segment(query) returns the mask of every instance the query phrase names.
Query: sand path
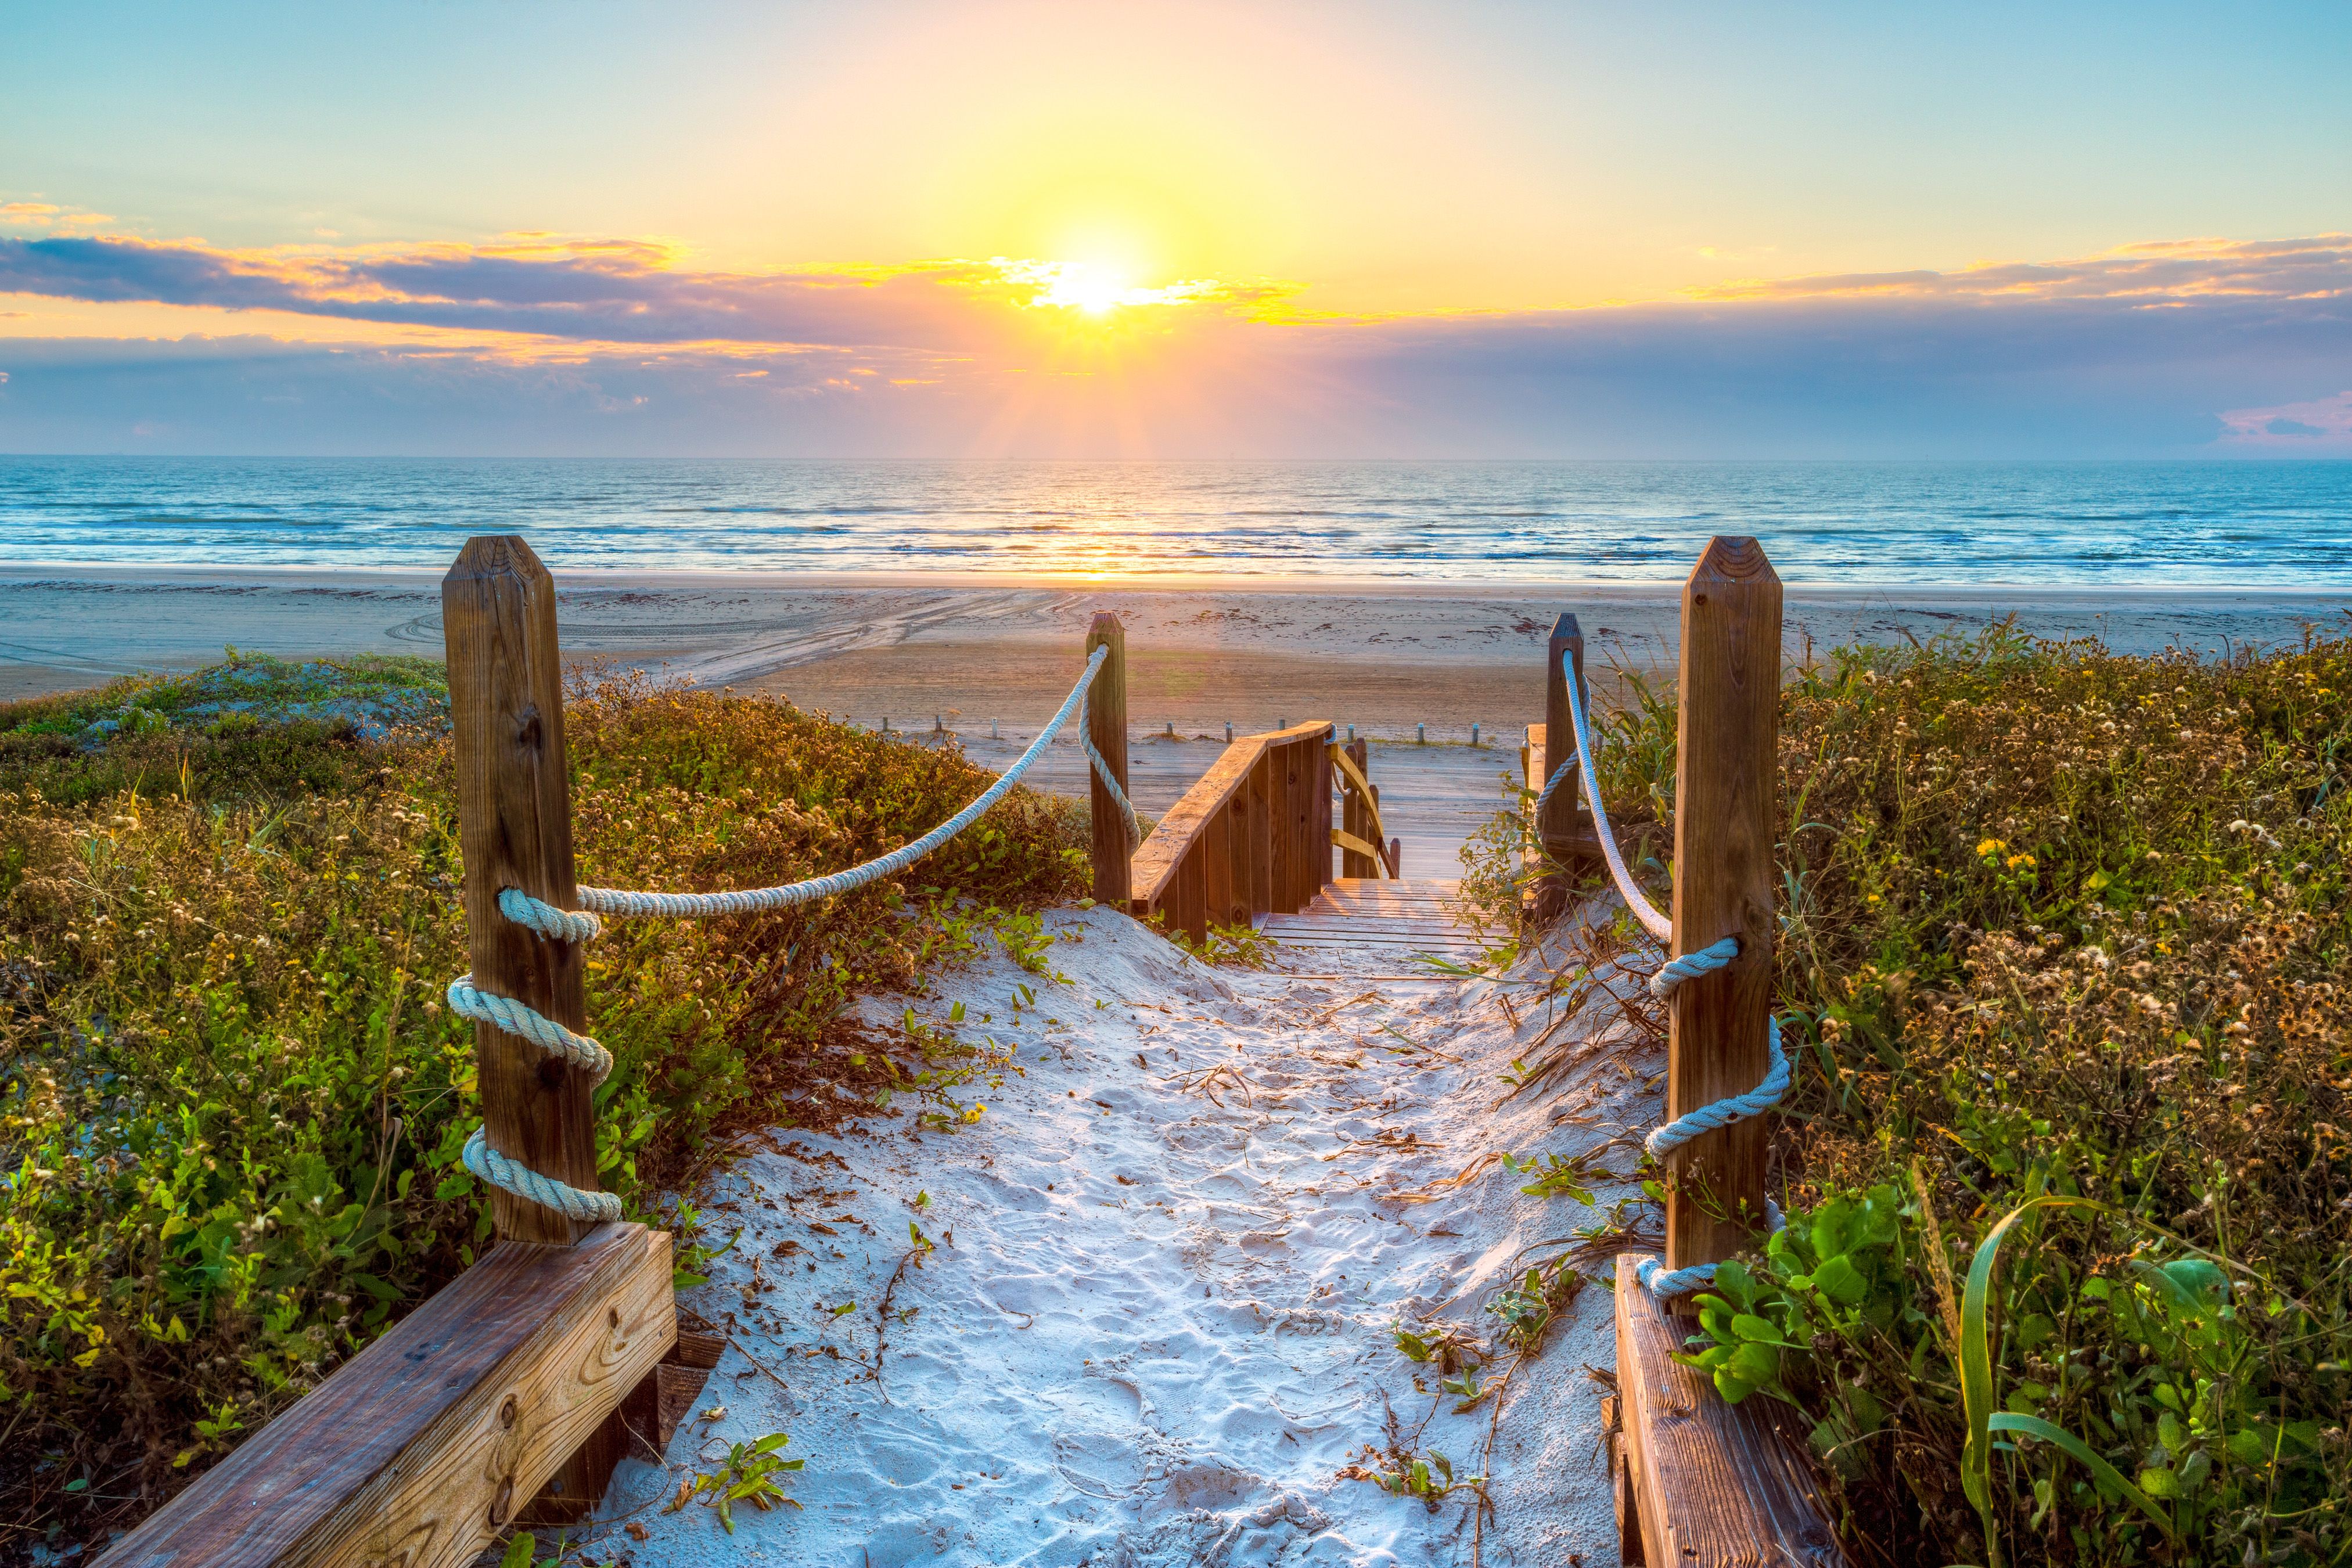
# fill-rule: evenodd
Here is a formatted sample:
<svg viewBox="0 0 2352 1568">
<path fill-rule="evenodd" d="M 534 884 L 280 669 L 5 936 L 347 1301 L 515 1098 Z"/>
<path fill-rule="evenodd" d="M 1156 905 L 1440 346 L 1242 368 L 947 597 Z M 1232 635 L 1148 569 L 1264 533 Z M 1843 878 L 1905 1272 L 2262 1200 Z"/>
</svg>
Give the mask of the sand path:
<svg viewBox="0 0 2352 1568">
<path fill-rule="evenodd" d="M 1495 984 L 1312 980 L 1202 966 L 1122 916 L 1098 910 L 1054 913 L 1048 979 L 992 952 L 913 1003 L 926 1019 L 1013 1052 L 1002 1086 L 958 1091 L 988 1110 L 955 1132 L 915 1131 L 903 1118 L 839 1139 L 779 1131 L 714 1184 L 705 1212 L 716 1234 L 742 1236 L 683 1303 L 727 1330 L 730 1344 L 665 1471 L 625 1469 L 613 1504 L 646 1538 L 612 1525 L 604 1546 L 642 1568 L 751 1561 L 819 1564 L 1456 1563 L 1473 1561 L 1474 1526 L 1466 1493 L 1433 1509 L 1337 1472 L 1392 1438 L 1476 1470 L 1491 1428 L 1494 1512 L 1478 1532 L 1485 1563 L 1613 1563 L 1613 1523 L 1586 1363 L 1611 1364 L 1609 1293 L 1595 1283 L 1570 1307 L 1503 1400 L 1464 1415 L 1394 1348 L 1393 1325 L 1444 1318 L 1486 1333 L 1482 1304 L 1523 1254 L 1594 1217 L 1573 1199 L 1526 1197 L 1500 1167 L 1416 1203 L 1404 1198 L 1497 1151 L 1577 1152 L 1654 1111 L 1634 1063 L 1599 1042 L 1566 1100 L 1506 1099 L 1497 1077 L 1547 1024 L 1538 1008 L 1507 1012 Z M 731 1539 L 704 1506 L 666 1515 L 647 1505 L 735 1441 L 781 1429 L 809 1468 L 788 1484 L 805 1511 L 740 1512 Z M 880 1306 L 913 1223 L 938 1245 Z"/>
</svg>

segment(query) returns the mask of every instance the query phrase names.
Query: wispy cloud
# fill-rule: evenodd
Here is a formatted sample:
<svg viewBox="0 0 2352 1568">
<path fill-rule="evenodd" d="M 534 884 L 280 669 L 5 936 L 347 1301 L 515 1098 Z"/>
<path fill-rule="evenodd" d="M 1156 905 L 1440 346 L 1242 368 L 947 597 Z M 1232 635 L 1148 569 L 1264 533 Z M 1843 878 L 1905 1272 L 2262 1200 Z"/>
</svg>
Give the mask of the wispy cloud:
<svg viewBox="0 0 2352 1568">
<path fill-rule="evenodd" d="M 2288 300 L 2341 300 L 2352 298 L 2352 234 L 2335 233 L 2299 239 L 2263 241 L 2191 239 L 2136 244 L 2082 259 L 2049 262 L 1986 262 L 1954 270 L 1822 275 L 1730 282 L 1695 292 L 1696 298 L 1727 300 L 1789 300 L 1845 297 L 2007 300 L 2123 300 L 2152 304 L 2176 304 L 2209 296 Z"/>
<path fill-rule="evenodd" d="M 673 247 L 640 239 L 584 240 L 521 234 L 492 244 L 371 248 L 296 247 L 248 252 L 125 237 L 0 239 L 0 291 L 97 302 L 141 302 L 249 310 L 609 344 L 746 343 L 772 347 L 882 347 L 956 352 L 1000 342 L 1017 311 L 1094 302 L 1065 268 L 1030 262 L 952 260 L 749 272 L 689 268 Z M 1180 305 L 1213 308 L 1257 302 L 1265 292 L 1198 280 L 1159 289 L 1123 289 L 1103 302 L 1126 309 Z"/>
<path fill-rule="evenodd" d="M 1652 305 L 1344 318 L 1300 312 L 1286 285 L 1192 282 L 1141 290 L 1006 258 L 752 270 L 712 268 L 659 240 L 523 234 L 480 245 L 310 246 L 256 251 L 126 236 L 0 237 L 0 289 L 88 317 L 138 312 L 142 332 L 185 307 L 206 332 L 250 321 L 251 338 L 169 342 L 0 336 L 0 450 L 76 449 L 121 439 L 132 409 L 179 449 L 1477 456 L 1913 456 L 2341 451 L 2352 413 L 2337 392 L 2352 357 L 2352 237 L 2147 243 L 2078 260 L 1752 282 Z M 423 334 L 422 343 L 372 340 L 361 326 Z"/>
</svg>

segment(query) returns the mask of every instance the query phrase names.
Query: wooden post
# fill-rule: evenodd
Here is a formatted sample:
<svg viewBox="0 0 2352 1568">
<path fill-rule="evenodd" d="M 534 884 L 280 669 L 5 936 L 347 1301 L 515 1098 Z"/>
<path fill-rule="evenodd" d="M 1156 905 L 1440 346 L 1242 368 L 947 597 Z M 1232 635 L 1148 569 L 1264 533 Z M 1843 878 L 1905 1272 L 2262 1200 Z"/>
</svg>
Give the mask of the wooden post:
<svg viewBox="0 0 2352 1568">
<path fill-rule="evenodd" d="M 1367 800 L 1350 780 L 1343 783 L 1343 829 L 1350 836 L 1368 842 L 1380 842 L 1374 837 L 1373 816 L 1374 802 Z M 1341 875 L 1350 878 L 1377 878 L 1380 874 L 1379 865 L 1369 856 L 1351 849 L 1341 850 Z M 1353 741 L 1345 747 L 1347 756 L 1356 764 L 1359 773 L 1368 773 L 1368 746 L 1363 741 Z"/>
<path fill-rule="evenodd" d="M 1327 726 L 1320 735 L 1307 743 L 1311 748 L 1311 786 L 1314 809 L 1309 828 L 1312 874 L 1305 895 L 1309 903 L 1333 880 L 1334 849 L 1331 839 L 1333 812 L 1332 778 L 1336 771 L 1330 757 L 1331 730 Z"/>
<path fill-rule="evenodd" d="M 513 888 L 563 910 L 576 902 L 554 590 L 551 576 L 521 537 L 472 537 L 444 580 L 442 593 L 471 974 L 479 991 L 517 1000 L 572 1030 L 586 1033 L 581 950 L 577 944 L 547 940 L 499 913 L 500 889 Z M 598 1189 L 589 1073 L 488 1024 L 476 1025 L 480 1102 L 490 1148 L 541 1173 L 584 1191 Z M 501 1239 L 572 1244 L 591 1226 L 496 1189 L 492 1209 Z"/>
<path fill-rule="evenodd" d="M 1564 612 L 1559 618 L 1548 644 L 1546 684 L 1546 730 L 1545 765 L 1549 775 L 1565 764 L 1570 771 L 1540 814 L 1537 825 L 1538 845 L 1549 861 L 1576 874 L 1590 869 L 1598 860 L 1597 829 L 1582 792 L 1587 786 L 1578 763 L 1568 683 L 1570 664 L 1577 688 L 1590 715 L 1590 690 L 1584 678 L 1584 643 L 1576 616 Z M 1538 898 L 1538 915 L 1553 915 L 1565 904 L 1566 889 L 1557 876 L 1548 879 Z M 1545 782 L 1532 784 L 1540 792 Z"/>
<path fill-rule="evenodd" d="M 1685 984 L 1673 994 L 1666 1104 L 1670 1118 L 1757 1087 L 1768 1069 L 1766 1033 L 1772 990 L 1778 716 L 1782 617 L 1781 585 L 1759 545 L 1751 538 L 1717 536 L 1711 542 L 1686 583 L 1683 603 L 1672 952 L 1680 956 L 1736 934 L 1742 950 L 1727 970 Z M 1670 1269 L 1722 1260 L 1746 1246 L 1763 1212 L 1767 1123 L 1752 1118 L 1695 1139 L 1667 1158 L 1665 1256 Z"/>
<path fill-rule="evenodd" d="M 1129 789 L 1123 625 L 1114 614 L 1097 612 L 1093 618 L 1084 650 L 1089 659 L 1097 647 L 1108 647 L 1110 651 L 1091 687 L 1087 711 L 1088 733 L 1122 792 Z M 1119 910 L 1128 908 L 1131 892 L 1131 845 L 1123 811 L 1088 764 L 1092 826 L 1093 898 Z"/>
</svg>

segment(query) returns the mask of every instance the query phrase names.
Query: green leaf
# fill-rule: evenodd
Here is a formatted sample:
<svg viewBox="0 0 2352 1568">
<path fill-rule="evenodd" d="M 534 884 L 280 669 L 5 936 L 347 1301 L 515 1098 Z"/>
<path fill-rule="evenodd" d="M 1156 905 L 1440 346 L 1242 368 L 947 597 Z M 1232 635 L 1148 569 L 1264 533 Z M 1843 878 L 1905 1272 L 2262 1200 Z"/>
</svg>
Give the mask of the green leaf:
<svg viewBox="0 0 2352 1568">
<path fill-rule="evenodd" d="M 533 1568 L 536 1546 L 535 1538 L 531 1532 L 523 1531 L 511 1538 L 500 1561 L 500 1568 Z"/>
<path fill-rule="evenodd" d="M 1969 1429 L 1963 1455 L 1961 1478 L 1965 1495 L 1979 1512 L 1986 1536 L 1989 1556 L 1998 1557 L 1995 1518 L 1990 1481 L 1991 1447 L 1989 1433 L 1995 1420 L 2032 1420 L 2037 1418 L 2016 1414 L 1998 1414 L 1990 1342 L 1990 1297 L 2000 1244 L 2021 1220 L 2042 1207 L 2077 1207 L 2109 1213 L 2107 1206 L 2091 1200 L 2047 1195 L 2028 1199 L 1996 1223 L 1977 1247 L 1966 1283 L 1961 1311 L 1961 1391 Z"/>
<path fill-rule="evenodd" d="M 1987 1424 L 1988 1431 L 2010 1431 L 2049 1442 L 2092 1470 L 2093 1474 L 2145 1512 L 2177 1551 L 2179 1542 L 2170 1523 L 2148 1496 L 2071 1432 L 2036 1416 L 2004 1412 L 1992 1415 Z"/>
<path fill-rule="evenodd" d="M 1870 1286 L 1867 1277 L 1858 1269 L 1845 1254 L 1840 1253 L 1826 1258 L 1813 1269 L 1811 1277 L 1814 1288 L 1847 1307 L 1858 1305 L 1868 1297 Z"/>
<path fill-rule="evenodd" d="M 1781 1343 L 1781 1336 L 1777 1326 L 1769 1320 L 1751 1314 L 1742 1313 L 1731 1319 L 1731 1330 L 1740 1340 L 1772 1344 Z"/>
</svg>

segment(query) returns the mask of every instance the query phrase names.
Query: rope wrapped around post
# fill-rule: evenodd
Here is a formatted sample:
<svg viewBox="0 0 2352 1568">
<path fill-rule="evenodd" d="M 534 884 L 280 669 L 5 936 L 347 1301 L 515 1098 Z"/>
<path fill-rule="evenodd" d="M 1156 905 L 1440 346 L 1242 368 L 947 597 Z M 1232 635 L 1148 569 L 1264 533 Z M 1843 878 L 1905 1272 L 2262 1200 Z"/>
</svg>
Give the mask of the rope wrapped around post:
<svg viewBox="0 0 2352 1568">
<path fill-rule="evenodd" d="M 706 917 L 791 907 L 845 892 L 894 874 L 950 840 L 1008 794 L 1085 701 L 1087 690 L 1108 654 L 1098 647 L 1059 710 L 1010 769 L 969 805 L 921 837 L 860 866 L 788 886 L 709 894 L 673 894 L 579 887 L 582 910 L 565 910 L 511 888 L 500 889 L 497 906 L 502 917 L 550 941 L 581 942 L 595 940 L 603 931 L 598 915 Z M 481 992 L 467 974 L 451 983 L 446 997 L 453 1011 L 523 1040 L 590 1072 L 600 1084 L 612 1070 L 613 1059 L 604 1047 L 510 998 Z M 622 1202 L 614 1193 L 583 1191 L 545 1175 L 492 1149 L 478 1126 L 460 1152 L 465 1168 L 485 1183 L 579 1220 L 600 1222 L 621 1218 Z M 1133 830 L 1133 808 L 1113 784 Z M 1090 743 L 1087 749 L 1097 770 L 1108 771 Z"/>
<path fill-rule="evenodd" d="M 1095 742 L 1087 720 L 1087 702 L 1082 695 L 1078 716 L 1078 735 L 1093 772 L 1117 804 L 1122 814 L 1130 847 L 1140 846 L 1144 837 L 1136 810 Z M 1104 656 L 1104 650 L 1098 649 L 1089 668 L 1089 674 L 1082 685 L 1082 691 L 1089 696 L 1094 674 Z"/>
<path fill-rule="evenodd" d="M 1706 1132 L 1760 1115 L 1779 1101 L 1791 1083 L 1791 1071 L 1780 1042 L 1777 1017 L 1767 1016 L 1768 1071 L 1756 1089 L 1702 1106 L 1652 1131 L 1644 1141 L 1648 1152 L 1656 1159 Z M 1673 922 L 1652 904 L 1625 867 L 1598 788 L 1587 788 L 1604 858 L 1621 895 L 1639 921 L 1662 945 L 1671 941 Z M 1681 984 L 1726 967 L 1741 950 L 1738 937 L 1727 937 L 1703 949 L 1668 958 L 1648 982 L 1653 994 L 1664 1002 Z M 1572 668 L 1567 684 L 1576 744 L 1576 758 L 1555 770 L 1538 798 L 1538 810 L 1580 762 L 1586 780 L 1595 779 L 1589 721 Z M 1640 1281 L 1661 1298 L 1685 1293 L 1712 1282 L 1716 1266 L 1710 1263 L 1667 1271 L 1660 1259 L 1651 1258 L 1641 1268 Z M 1769 1228 L 1778 1231 L 1785 1223 L 1778 1206 L 1768 1198 L 1765 1206 Z"/>
</svg>

